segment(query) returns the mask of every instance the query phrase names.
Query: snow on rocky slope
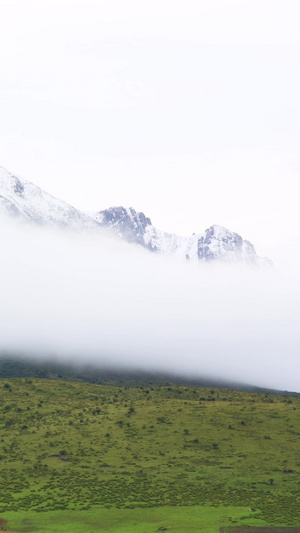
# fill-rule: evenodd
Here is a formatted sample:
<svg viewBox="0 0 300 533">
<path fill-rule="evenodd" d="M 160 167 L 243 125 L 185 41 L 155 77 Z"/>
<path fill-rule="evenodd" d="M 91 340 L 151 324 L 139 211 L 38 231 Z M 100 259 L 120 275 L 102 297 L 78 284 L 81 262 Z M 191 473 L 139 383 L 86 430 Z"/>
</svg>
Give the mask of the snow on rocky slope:
<svg viewBox="0 0 300 533">
<path fill-rule="evenodd" d="M 88 227 L 94 227 L 99 226 L 92 218 L 76 209 L 65 202 L 54 197 L 37 186 L 12 174 L 2 167 L 0 167 L 0 210 L 15 216 L 19 216 L 30 222 L 40 225 L 50 225 L 64 227 L 74 229 L 82 229 Z"/>
<path fill-rule="evenodd" d="M 134 242 L 143 246 L 155 252 L 166 255 L 171 255 L 191 260 L 205 261 L 218 260 L 233 262 L 241 262 L 263 266 L 272 264 L 270 260 L 266 258 L 261 258 L 257 256 L 253 245 L 237 234 L 219 225 L 213 225 L 203 233 L 199 234 L 194 234 L 189 237 L 184 237 L 162 231 L 152 225 L 151 220 L 142 213 L 138 213 L 132 208 L 126 209 L 123 207 L 112 207 L 93 215 L 96 221 L 103 227 L 107 227 L 116 235 L 130 242 Z"/>
<path fill-rule="evenodd" d="M 252 244 L 237 234 L 217 225 L 213 225 L 203 233 L 193 235 L 189 237 L 183 237 L 164 232 L 153 226 L 151 220 L 142 213 L 136 211 L 132 208 L 114 207 L 89 215 L 76 209 L 67 203 L 54 197 L 37 186 L 12 174 L 0 166 L 0 211 L 22 218 L 29 222 L 40 225 L 66 228 L 76 230 L 105 230 L 109 233 L 129 242 L 135 243 L 160 254 L 191 260 L 206 261 L 219 260 L 231 262 L 240 262 L 262 266 L 271 265 L 270 259 L 258 257 Z"/>
</svg>

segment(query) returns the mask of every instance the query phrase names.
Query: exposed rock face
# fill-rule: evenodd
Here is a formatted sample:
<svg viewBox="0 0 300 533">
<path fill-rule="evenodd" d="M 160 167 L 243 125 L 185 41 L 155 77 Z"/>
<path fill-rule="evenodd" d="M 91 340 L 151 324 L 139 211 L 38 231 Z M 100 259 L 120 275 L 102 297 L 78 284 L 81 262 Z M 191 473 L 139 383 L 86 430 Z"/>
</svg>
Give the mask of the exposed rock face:
<svg viewBox="0 0 300 533">
<path fill-rule="evenodd" d="M 234 261 L 245 260 L 248 262 L 255 262 L 256 254 L 254 247 L 250 242 L 243 240 L 241 236 L 222 227 L 217 225 L 214 225 L 205 231 L 204 235 L 198 239 L 198 260 L 214 260 L 216 257 L 221 259 L 226 258 Z"/>
<path fill-rule="evenodd" d="M 142 213 L 137 212 L 132 208 L 116 207 L 112 207 L 102 211 L 95 215 L 95 220 L 103 227 L 111 228 L 119 237 L 125 238 L 129 242 L 134 242 L 140 244 L 145 245 L 144 237 L 147 226 L 151 225 L 151 220 Z"/>
<path fill-rule="evenodd" d="M 151 220 L 142 213 L 136 211 L 132 208 L 126 209 L 123 207 L 113 207 L 95 214 L 94 217 L 102 227 L 108 228 L 119 237 L 129 242 L 133 242 L 143 246 L 155 252 L 166 255 L 173 255 L 192 260 L 207 261 L 218 260 L 266 265 L 271 263 L 267 258 L 259 258 L 256 254 L 254 247 L 249 241 L 243 240 L 241 236 L 236 233 L 232 232 L 221 226 L 213 225 L 202 234 L 195 234 L 190 237 L 182 237 L 162 231 L 152 225 Z"/>
<path fill-rule="evenodd" d="M 213 225 L 203 233 L 193 235 L 189 237 L 184 237 L 162 231 L 155 227 L 148 217 L 132 208 L 114 207 L 91 214 L 84 213 L 76 209 L 67 203 L 54 197 L 28 181 L 22 180 L 0 166 L 0 210 L 14 216 L 22 218 L 29 222 L 39 225 L 52 226 L 76 230 L 85 230 L 106 231 L 128 242 L 137 244 L 162 255 L 170 255 L 180 258 L 205 262 L 218 260 L 232 262 L 239 262 L 263 266 L 272 264 L 269 259 L 257 257 L 253 244 L 245 240 L 239 235 L 221 226 Z"/>
</svg>

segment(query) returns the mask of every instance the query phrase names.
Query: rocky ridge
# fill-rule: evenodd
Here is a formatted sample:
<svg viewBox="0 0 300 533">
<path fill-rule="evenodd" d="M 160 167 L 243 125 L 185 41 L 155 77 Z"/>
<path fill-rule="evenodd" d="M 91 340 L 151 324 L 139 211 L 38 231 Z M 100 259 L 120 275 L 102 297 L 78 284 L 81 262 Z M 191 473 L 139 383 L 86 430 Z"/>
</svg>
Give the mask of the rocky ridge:
<svg viewBox="0 0 300 533">
<path fill-rule="evenodd" d="M 207 262 L 216 260 L 230 262 L 235 262 L 264 266 L 272 265 L 270 259 L 258 257 L 252 244 L 236 233 L 218 225 L 213 225 L 204 232 L 186 237 L 164 232 L 153 225 L 150 218 L 132 208 L 114 207 L 90 214 L 78 210 L 62 200 L 56 198 L 29 181 L 23 180 L 0 166 L 0 212 L 6 213 L 40 226 L 50 226 L 76 230 L 104 230 L 114 236 L 143 247 L 153 252 L 164 255 L 169 255 L 187 260 Z"/>
</svg>

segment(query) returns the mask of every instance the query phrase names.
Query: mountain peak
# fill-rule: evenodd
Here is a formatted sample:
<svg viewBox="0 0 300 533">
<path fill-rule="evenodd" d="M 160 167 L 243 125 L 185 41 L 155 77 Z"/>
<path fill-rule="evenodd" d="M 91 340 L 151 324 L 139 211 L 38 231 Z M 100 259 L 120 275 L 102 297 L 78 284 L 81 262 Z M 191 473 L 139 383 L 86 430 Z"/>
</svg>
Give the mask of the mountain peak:
<svg viewBox="0 0 300 533">
<path fill-rule="evenodd" d="M 141 212 L 137 212 L 133 207 L 127 208 L 120 206 L 118 207 L 111 207 L 105 210 L 98 212 L 94 217 L 97 222 L 103 227 L 108 228 L 119 237 L 123 238 L 129 242 L 136 242 L 139 244 L 143 244 L 145 231 L 147 226 L 152 225 L 150 218 L 148 218 Z"/>
<path fill-rule="evenodd" d="M 11 215 L 18 216 L 24 219 L 28 222 L 40 225 L 49 225 L 74 229 L 78 229 L 86 227 L 97 227 L 96 222 L 86 214 L 82 213 L 67 203 L 54 197 L 31 182 L 22 179 L 14 175 L 4 168 L 0 166 L 0 208 L 5 212 Z"/>
<path fill-rule="evenodd" d="M 150 218 L 130 207 L 116 206 L 89 215 L 76 209 L 65 202 L 54 197 L 37 186 L 12 174 L 4 168 L 0 166 L 0 210 L 23 219 L 33 224 L 58 227 L 76 230 L 105 230 L 118 237 L 131 243 L 137 244 L 157 253 L 197 261 L 210 261 L 214 260 L 252 264 L 263 266 L 271 264 L 270 260 L 258 257 L 252 244 L 244 239 L 239 235 L 217 224 L 213 225 L 200 234 L 194 234 L 189 237 L 184 237 L 162 231 L 153 225 Z"/>
</svg>

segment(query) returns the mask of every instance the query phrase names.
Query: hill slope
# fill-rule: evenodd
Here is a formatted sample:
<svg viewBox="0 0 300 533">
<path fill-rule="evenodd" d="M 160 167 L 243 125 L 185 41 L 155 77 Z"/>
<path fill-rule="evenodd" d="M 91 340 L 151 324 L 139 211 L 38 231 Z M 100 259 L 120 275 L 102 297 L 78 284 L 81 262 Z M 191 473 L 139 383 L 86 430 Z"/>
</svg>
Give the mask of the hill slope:
<svg viewBox="0 0 300 533">
<path fill-rule="evenodd" d="M 0 496 L 0 515 L 14 510 L 20 513 L 31 510 L 45 513 L 66 510 L 98 512 L 103 508 L 131 510 L 194 506 L 211 506 L 212 513 L 221 506 L 223 522 L 215 522 L 215 528 L 228 525 L 253 525 L 254 518 L 267 525 L 296 525 L 300 524 L 299 489 L 299 449 L 300 399 L 236 392 L 226 390 L 175 386 L 127 388 L 28 379 L 0 380 L 0 451 L 2 490 Z M 232 511 L 240 508 L 243 514 L 239 522 L 231 522 Z"/>
<path fill-rule="evenodd" d="M 250 384 L 240 383 L 233 381 L 201 377 L 194 378 L 170 373 L 144 371 L 131 369 L 126 370 L 106 367 L 69 364 L 36 361 L 28 359 L 20 359 L 1 355 L 0 360 L 0 379 L 23 378 L 35 378 L 53 380 L 60 380 L 103 385 L 114 386 L 135 387 L 148 386 L 176 386 L 174 385 L 201 387 L 211 387 L 229 389 L 239 391 L 276 395 L 285 395 L 288 397 L 300 397 L 300 393 L 288 391 L 283 391 L 255 386 Z"/>
</svg>

